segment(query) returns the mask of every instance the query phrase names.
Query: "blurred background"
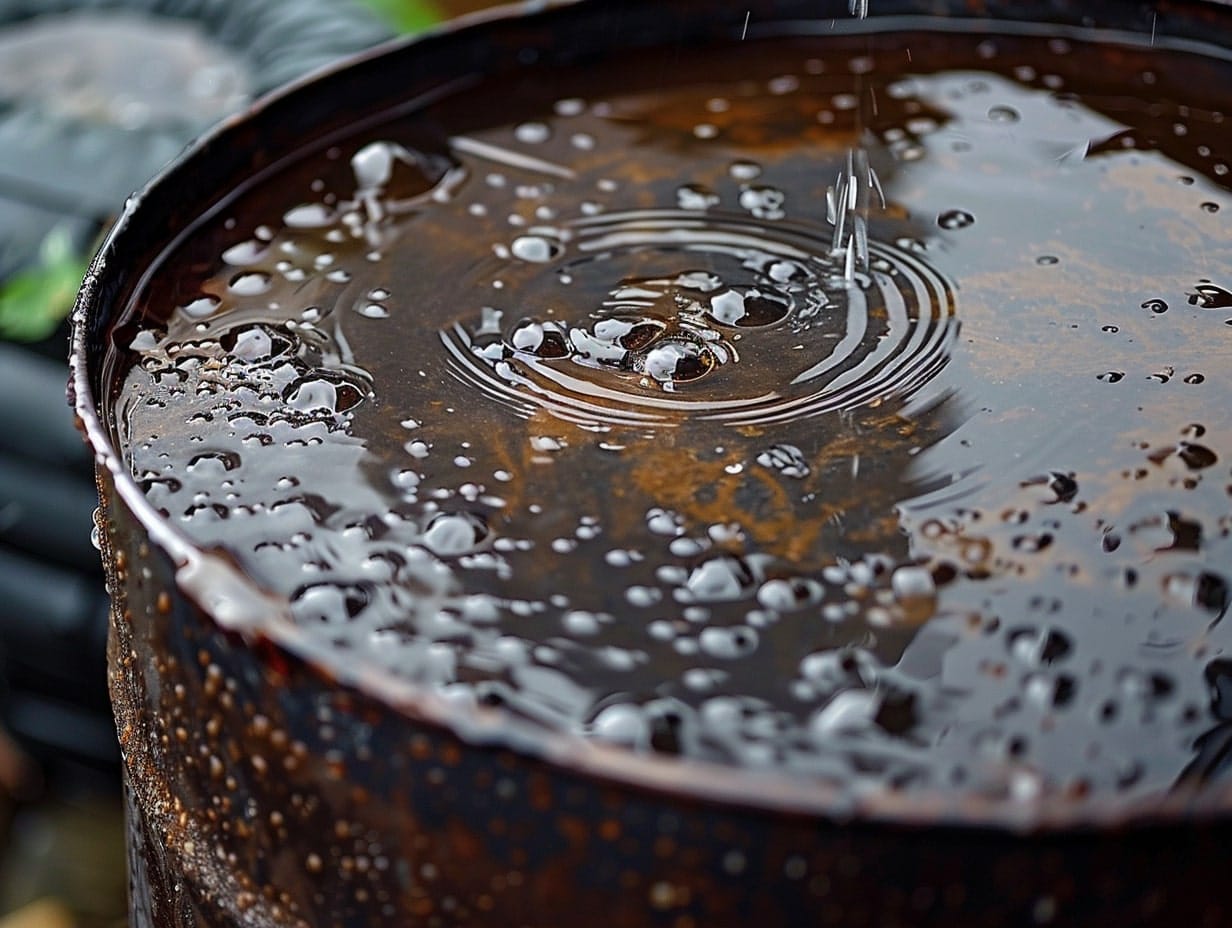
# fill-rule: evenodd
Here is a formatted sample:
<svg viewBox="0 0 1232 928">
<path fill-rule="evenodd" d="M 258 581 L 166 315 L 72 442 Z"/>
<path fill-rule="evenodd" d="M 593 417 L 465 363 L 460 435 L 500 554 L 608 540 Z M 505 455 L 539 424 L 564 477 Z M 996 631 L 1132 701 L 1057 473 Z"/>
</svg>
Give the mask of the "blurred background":
<svg viewBox="0 0 1232 928">
<path fill-rule="evenodd" d="M 413 33 L 494 3 L 483 0 L 0 0 L 0 928 L 117 928 L 128 923 L 118 752 L 107 701 L 104 654 L 108 607 L 97 553 L 90 541 L 95 502 L 91 464 L 66 404 L 67 314 L 92 252 L 125 200 L 207 127 L 291 79 L 399 34 Z"/>
</svg>

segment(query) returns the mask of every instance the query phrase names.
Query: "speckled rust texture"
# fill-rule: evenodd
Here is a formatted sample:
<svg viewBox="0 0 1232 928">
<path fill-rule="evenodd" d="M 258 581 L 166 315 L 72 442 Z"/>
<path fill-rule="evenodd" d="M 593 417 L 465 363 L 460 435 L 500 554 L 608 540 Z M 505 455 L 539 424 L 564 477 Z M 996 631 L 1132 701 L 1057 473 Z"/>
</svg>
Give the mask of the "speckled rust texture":
<svg viewBox="0 0 1232 928">
<path fill-rule="evenodd" d="M 606 782 L 511 751 L 468 744 L 453 733 L 418 723 L 393 706 L 328 677 L 260 636 L 248 640 L 225 632 L 176 589 L 175 567 L 113 491 L 104 472 L 102 529 L 114 609 L 110 645 L 110 682 L 129 786 L 134 926 L 484 926 L 492 928 L 578 924 L 606 928 L 772 925 L 1232 925 L 1225 872 L 1232 823 L 1179 816 L 1168 824 L 1033 834 L 955 826 L 939 813 L 934 824 L 906 826 L 720 805 L 690 796 L 690 768 L 682 764 L 679 789 L 661 792 Z M 1074 19 L 1070 4 L 1055 7 Z"/>
</svg>

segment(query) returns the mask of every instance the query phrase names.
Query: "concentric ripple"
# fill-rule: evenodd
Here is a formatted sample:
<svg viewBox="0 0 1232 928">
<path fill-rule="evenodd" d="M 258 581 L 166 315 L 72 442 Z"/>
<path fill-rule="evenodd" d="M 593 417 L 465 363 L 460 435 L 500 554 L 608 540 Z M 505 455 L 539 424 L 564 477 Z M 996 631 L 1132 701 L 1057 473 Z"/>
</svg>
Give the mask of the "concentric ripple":
<svg viewBox="0 0 1232 928">
<path fill-rule="evenodd" d="M 579 220 L 564 227 L 530 229 L 492 260 L 503 262 L 503 303 L 533 310 L 519 316 L 489 307 L 440 333 L 454 377 L 527 415 L 541 408 L 562 419 L 584 425 L 672 425 L 683 419 L 717 420 L 734 425 L 759 425 L 806 418 L 914 393 L 946 365 L 958 330 L 952 285 L 917 254 L 900 245 L 872 242 L 869 272 L 846 278 L 841 256 L 831 255 L 824 231 L 797 223 L 772 223 L 670 210 L 645 210 Z"/>
</svg>

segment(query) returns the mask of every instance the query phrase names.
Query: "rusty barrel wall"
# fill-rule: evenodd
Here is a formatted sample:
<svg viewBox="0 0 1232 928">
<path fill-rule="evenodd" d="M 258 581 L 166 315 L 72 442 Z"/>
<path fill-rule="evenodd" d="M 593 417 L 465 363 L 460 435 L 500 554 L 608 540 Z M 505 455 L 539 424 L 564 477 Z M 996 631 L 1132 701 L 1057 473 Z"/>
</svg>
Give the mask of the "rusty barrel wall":
<svg viewBox="0 0 1232 928">
<path fill-rule="evenodd" d="M 841 925 L 1226 924 L 1232 917 L 1222 885 L 1230 827 L 1224 818 L 1177 818 L 1127 827 L 1019 830 L 959 825 L 953 809 L 918 810 L 911 823 L 863 819 L 840 807 L 823 814 L 772 808 L 760 797 L 720 803 L 691 792 L 691 770 L 681 761 L 678 789 L 638 786 L 510 749 L 475 743 L 376 696 L 359 680 L 340 682 L 257 631 L 243 636 L 208 614 L 177 580 L 179 552 L 139 518 L 114 483 L 120 464 L 100 468 L 104 554 L 114 601 L 109 677 L 128 781 L 134 925 L 510 926 L 588 923 L 597 926 Z M 227 130 L 150 190 L 109 242 L 78 312 L 78 399 L 93 412 L 87 386 L 97 391 L 113 315 L 164 241 L 226 195 L 226 185 L 275 160 L 263 151 L 249 164 L 238 152 L 306 132 L 317 118 L 336 130 L 342 119 L 328 101 L 371 85 L 386 64 L 373 58 Z M 552 46 L 552 28 L 576 27 L 586 44 L 603 45 L 605 16 L 575 9 L 501 31 L 493 26 L 439 40 L 418 59 L 414 48 L 393 52 L 394 71 L 419 90 L 431 85 L 433 64 L 465 53 L 477 68 L 513 59 L 522 45 Z M 624 29 L 659 24 L 666 41 L 689 20 L 689 3 L 665 7 L 657 20 L 642 3 Z M 1040 12 L 1081 19 L 1069 4 L 1050 4 Z"/>
</svg>

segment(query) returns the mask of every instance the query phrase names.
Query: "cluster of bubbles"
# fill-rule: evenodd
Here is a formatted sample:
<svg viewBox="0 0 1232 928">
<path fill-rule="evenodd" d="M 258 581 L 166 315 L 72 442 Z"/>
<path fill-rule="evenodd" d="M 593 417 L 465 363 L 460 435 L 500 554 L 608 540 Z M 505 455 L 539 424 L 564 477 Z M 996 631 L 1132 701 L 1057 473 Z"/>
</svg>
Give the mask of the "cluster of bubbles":
<svg viewBox="0 0 1232 928">
<path fill-rule="evenodd" d="M 501 286 L 474 322 L 452 324 L 441 334 L 458 376 L 487 395 L 524 410 L 531 403 L 570 420 L 601 425 L 644 421 L 670 425 L 681 416 L 745 423 L 796 420 L 918 390 L 944 367 L 957 330 L 951 285 L 909 248 L 876 243 L 870 270 L 848 281 L 842 262 L 817 235 L 729 216 L 699 217 L 686 211 L 644 210 L 578 220 L 527 259 L 528 249 L 513 246 L 499 272 Z M 502 307 L 539 304 L 547 311 L 528 317 Z"/>
<path fill-rule="evenodd" d="M 520 356 L 546 360 L 567 359 L 583 367 L 626 374 L 644 386 L 653 385 L 667 392 L 701 378 L 739 356 L 730 334 L 743 329 L 767 326 L 783 321 L 794 308 L 792 294 L 783 291 L 779 284 L 807 274 L 801 266 L 779 259 L 758 256 L 762 259 L 745 259 L 745 266 L 753 265 L 754 281 L 733 287 L 711 271 L 691 270 L 666 278 L 626 280 L 610 292 L 593 319 L 573 327 L 556 320 L 524 317 L 512 326 L 504 338 L 482 343 L 474 332 L 472 344 L 484 360 L 495 365 Z"/>
</svg>

